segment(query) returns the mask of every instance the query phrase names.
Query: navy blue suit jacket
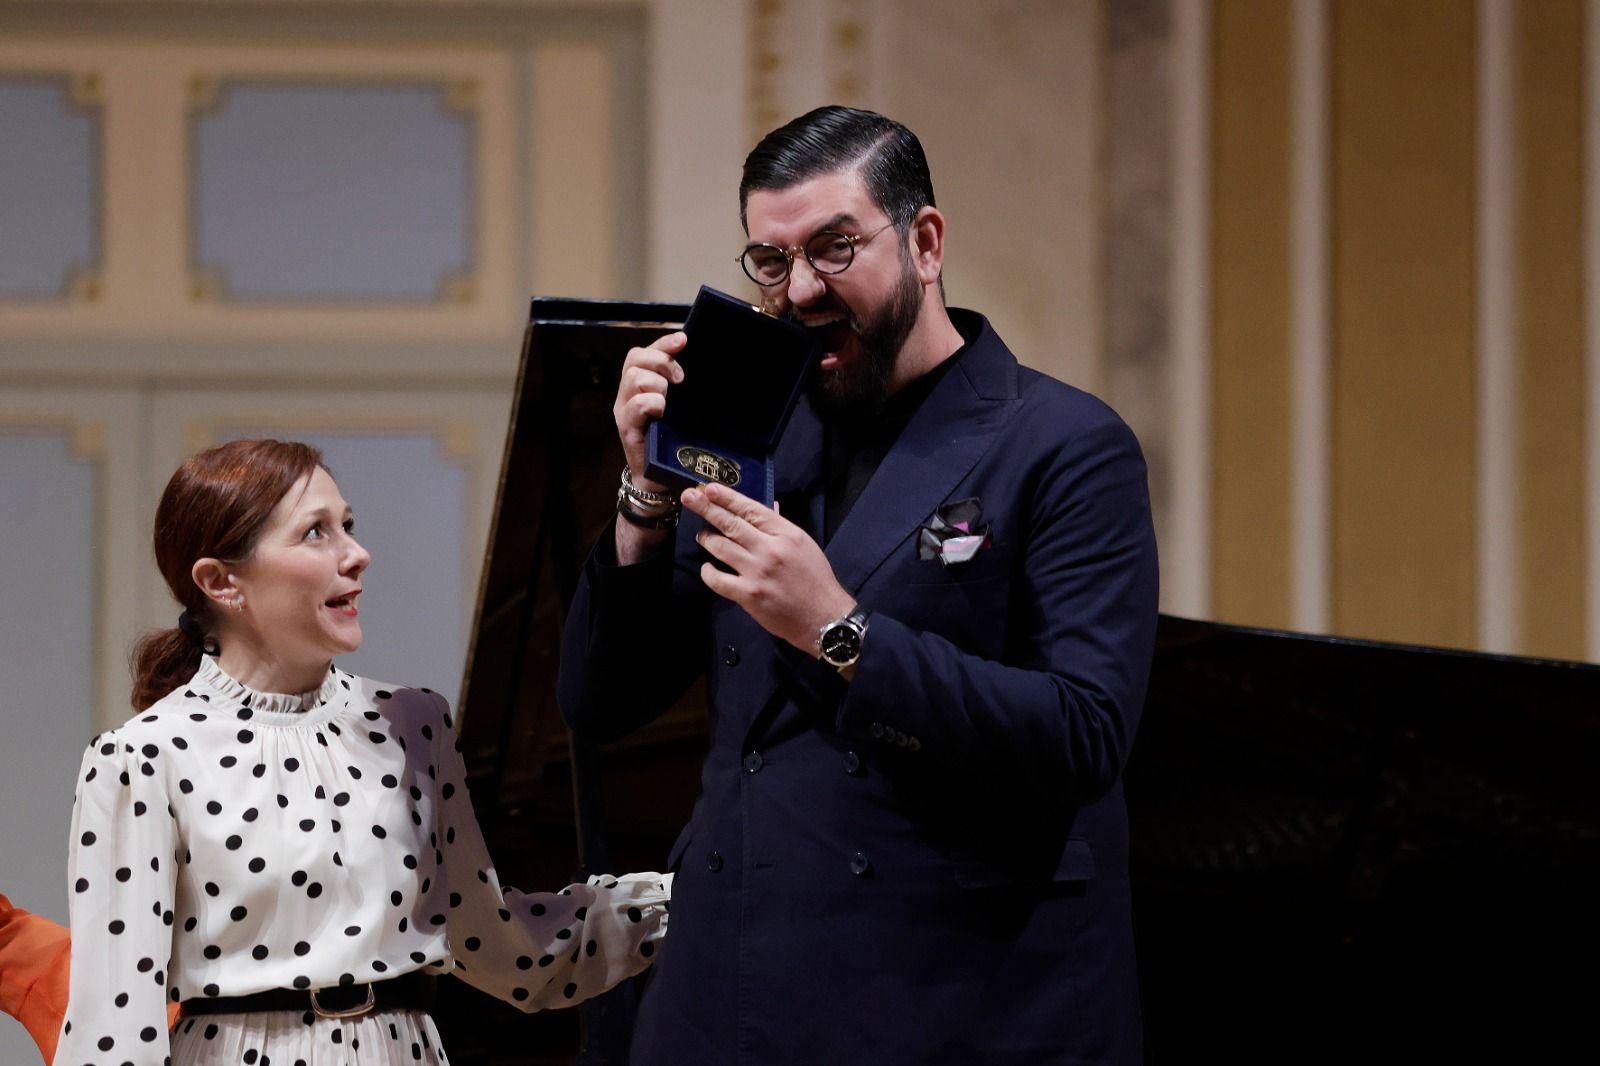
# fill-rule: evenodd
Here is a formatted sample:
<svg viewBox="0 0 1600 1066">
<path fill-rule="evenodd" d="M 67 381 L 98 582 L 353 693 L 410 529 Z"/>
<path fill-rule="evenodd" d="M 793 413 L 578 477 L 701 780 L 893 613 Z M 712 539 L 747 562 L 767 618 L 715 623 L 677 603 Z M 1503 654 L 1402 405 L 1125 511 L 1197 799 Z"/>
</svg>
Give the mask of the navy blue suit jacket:
<svg viewBox="0 0 1600 1066">
<path fill-rule="evenodd" d="M 838 578 L 873 614 L 852 682 L 765 632 L 741 609 L 709 593 L 698 578 L 697 518 L 687 514 L 673 550 L 631 567 L 608 566 L 610 530 L 590 561 L 569 615 L 562 654 L 561 701 L 570 725 L 598 739 L 619 735 L 665 710 L 697 675 L 706 677 L 711 728 L 700 797 L 668 863 L 677 870 L 670 928 L 643 1001 L 633 1049 L 634 1063 L 1132 1063 L 1141 1057 L 1141 1028 L 1126 869 L 1127 827 L 1120 778 L 1136 733 L 1149 667 L 1157 612 L 1157 562 L 1143 460 L 1135 436 L 1109 408 L 1089 395 L 1021 366 L 980 315 L 951 311 L 969 346 L 914 415 L 825 550 Z M 804 405 L 788 427 L 776 461 L 781 512 L 816 536 L 822 527 L 822 427 Z M 917 531 L 945 503 L 977 497 L 992 543 L 965 565 L 919 559 Z"/>
</svg>

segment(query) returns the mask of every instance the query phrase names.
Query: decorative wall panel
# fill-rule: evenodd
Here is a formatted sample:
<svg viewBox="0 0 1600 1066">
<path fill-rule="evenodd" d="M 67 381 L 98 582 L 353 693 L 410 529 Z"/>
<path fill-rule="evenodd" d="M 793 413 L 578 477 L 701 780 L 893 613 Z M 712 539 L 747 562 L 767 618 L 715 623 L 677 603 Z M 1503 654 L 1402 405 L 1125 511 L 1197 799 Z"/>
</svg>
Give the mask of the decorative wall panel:
<svg viewBox="0 0 1600 1066">
<path fill-rule="evenodd" d="M 212 82 L 197 77 L 191 84 L 193 177 L 191 254 L 195 297 L 225 301 L 333 301 L 426 302 L 466 298 L 471 292 L 473 266 L 474 83 L 312 84 L 287 82 Z"/>
<path fill-rule="evenodd" d="M 67 916 L 66 867 L 68 832 L 75 776 L 82 752 L 94 729 L 93 656 L 96 628 L 94 526 L 95 470 L 74 452 L 72 435 L 65 431 L 14 431 L 0 430 L 0 569 L 6 593 L 0 597 L 0 717 L 8 738 L 0 747 L 0 775 L 6 801 L 0 804 L 0 837 L 6 852 L 3 890 L 16 905 L 64 922 Z M 0 1031 L 0 1062 L 19 1063 L 38 1060 L 38 1053 L 24 1031 L 7 1019 Z"/>
<path fill-rule="evenodd" d="M 0 70 L 0 224 L 0 300 L 43 300 L 92 299 L 98 295 L 100 256 L 100 174 L 101 138 L 98 78 L 9 74 Z"/>
</svg>

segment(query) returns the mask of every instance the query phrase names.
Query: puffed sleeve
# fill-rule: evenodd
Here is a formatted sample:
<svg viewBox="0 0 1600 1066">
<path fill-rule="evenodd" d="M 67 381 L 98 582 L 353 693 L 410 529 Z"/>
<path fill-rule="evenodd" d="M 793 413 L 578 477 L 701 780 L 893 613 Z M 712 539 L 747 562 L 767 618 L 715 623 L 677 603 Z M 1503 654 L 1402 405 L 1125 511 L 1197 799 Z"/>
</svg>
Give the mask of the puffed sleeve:
<svg viewBox="0 0 1600 1066">
<path fill-rule="evenodd" d="M 571 1005 L 604 991 L 648 968 L 667 927 L 672 875 L 651 872 L 594 877 L 556 892 L 526 893 L 500 885 L 467 792 L 464 768 L 447 703 L 435 693 L 440 719 L 435 741 L 440 774 L 435 826 L 453 904 L 446 931 L 458 978 L 525 1011 Z"/>
<path fill-rule="evenodd" d="M 61 1063 L 154 1066 L 168 1062 L 167 968 L 170 960 L 176 829 L 164 790 L 150 756 L 108 733 L 93 741 L 83 759 L 76 792 L 69 853 L 71 948 L 69 1000 L 55 1059 Z"/>
</svg>

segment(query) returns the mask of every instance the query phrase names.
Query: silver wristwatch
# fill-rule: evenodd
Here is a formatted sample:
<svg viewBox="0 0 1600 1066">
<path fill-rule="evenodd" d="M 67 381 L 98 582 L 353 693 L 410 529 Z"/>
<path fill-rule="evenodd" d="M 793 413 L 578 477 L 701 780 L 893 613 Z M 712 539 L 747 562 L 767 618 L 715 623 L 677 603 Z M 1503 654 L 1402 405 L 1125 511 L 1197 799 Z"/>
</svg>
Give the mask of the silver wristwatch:
<svg viewBox="0 0 1600 1066">
<path fill-rule="evenodd" d="M 817 644 L 819 659 L 841 670 L 856 664 L 860 654 L 864 637 L 869 623 L 869 612 L 858 603 L 844 616 L 829 622 L 820 628 Z"/>
</svg>

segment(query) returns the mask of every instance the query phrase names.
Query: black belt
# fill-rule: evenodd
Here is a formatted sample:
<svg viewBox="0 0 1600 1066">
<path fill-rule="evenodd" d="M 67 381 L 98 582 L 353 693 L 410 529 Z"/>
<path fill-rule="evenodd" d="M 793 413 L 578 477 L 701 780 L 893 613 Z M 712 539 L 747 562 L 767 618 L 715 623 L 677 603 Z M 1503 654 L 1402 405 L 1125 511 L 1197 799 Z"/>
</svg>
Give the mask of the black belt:
<svg viewBox="0 0 1600 1066">
<path fill-rule="evenodd" d="M 310 1012 L 321 1017 L 356 1017 L 378 1010 L 433 1010 L 436 976 L 418 971 L 413 971 L 396 978 L 370 983 L 342 985 L 312 990 L 274 989 L 240 996 L 212 997 L 183 1000 L 181 1008 L 182 1016 L 273 1011 L 295 1011 Z"/>
</svg>

